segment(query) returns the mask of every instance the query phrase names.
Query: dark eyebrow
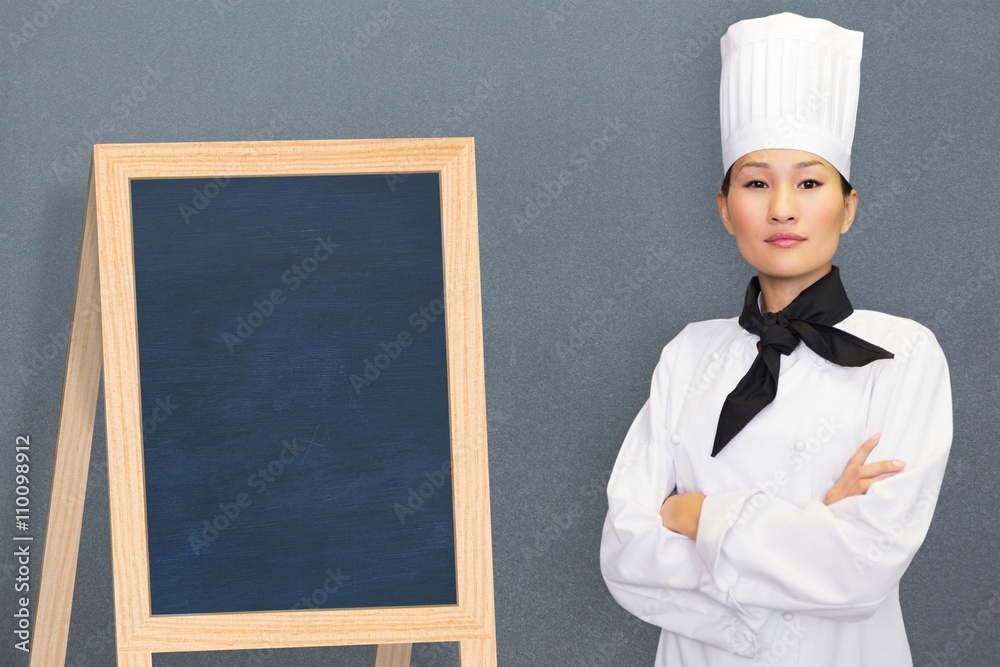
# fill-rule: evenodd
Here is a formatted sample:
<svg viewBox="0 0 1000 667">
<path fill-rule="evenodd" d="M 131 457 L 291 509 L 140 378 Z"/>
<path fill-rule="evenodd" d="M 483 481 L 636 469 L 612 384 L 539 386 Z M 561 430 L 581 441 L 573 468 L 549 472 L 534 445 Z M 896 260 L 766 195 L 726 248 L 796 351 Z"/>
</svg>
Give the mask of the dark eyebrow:
<svg viewBox="0 0 1000 667">
<path fill-rule="evenodd" d="M 822 165 L 822 162 L 818 160 L 812 160 L 797 163 L 793 165 L 793 169 L 802 169 L 811 166 L 818 165 Z M 771 165 L 765 162 L 747 162 L 741 166 L 740 170 L 747 167 L 755 167 L 769 169 Z"/>
</svg>

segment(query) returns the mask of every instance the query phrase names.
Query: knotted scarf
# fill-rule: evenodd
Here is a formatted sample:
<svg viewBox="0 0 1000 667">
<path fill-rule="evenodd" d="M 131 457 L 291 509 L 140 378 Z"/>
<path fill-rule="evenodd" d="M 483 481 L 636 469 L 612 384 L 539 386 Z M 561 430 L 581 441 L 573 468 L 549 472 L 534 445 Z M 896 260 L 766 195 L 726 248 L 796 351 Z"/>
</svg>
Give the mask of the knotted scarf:
<svg viewBox="0 0 1000 667">
<path fill-rule="evenodd" d="M 841 366 L 860 367 L 877 360 L 894 358 L 892 353 L 833 326 L 849 316 L 854 311 L 839 277 L 839 267 L 832 266 L 831 271 L 805 289 L 781 311 L 761 314 L 758 304 L 760 289 L 759 277 L 753 276 L 748 286 L 739 323 L 748 332 L 759 335 L 758 354 L 748 371 L 724 402 L 711 456 L 715 457 L 756 415 L 774 400 L 777 392 L 781 356 L 791 353 L 801 341 L 820 356 Z"/>
</svg>

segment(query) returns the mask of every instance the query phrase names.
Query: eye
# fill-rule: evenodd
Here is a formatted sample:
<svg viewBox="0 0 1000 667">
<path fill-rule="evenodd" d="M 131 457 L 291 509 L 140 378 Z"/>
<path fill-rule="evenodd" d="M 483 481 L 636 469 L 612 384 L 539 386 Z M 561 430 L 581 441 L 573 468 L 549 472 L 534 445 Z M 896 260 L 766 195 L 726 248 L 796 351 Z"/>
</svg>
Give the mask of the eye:
<svg viewBox="0 0 1000 667">
<path fill-rule="evenodd" d="M 743 187 L 756 189 L 759 188 L 767 187 L 765 183 L 759 179 L 755 179 L 748 182 Z"/>
<path fill-rule="evenodd" d="M 804 189 L 811 189 L 819 186 L 823 184 L 822 183 L 813 179 L 808 179 L 803 181 L 801 185 Z"/>
</svg>

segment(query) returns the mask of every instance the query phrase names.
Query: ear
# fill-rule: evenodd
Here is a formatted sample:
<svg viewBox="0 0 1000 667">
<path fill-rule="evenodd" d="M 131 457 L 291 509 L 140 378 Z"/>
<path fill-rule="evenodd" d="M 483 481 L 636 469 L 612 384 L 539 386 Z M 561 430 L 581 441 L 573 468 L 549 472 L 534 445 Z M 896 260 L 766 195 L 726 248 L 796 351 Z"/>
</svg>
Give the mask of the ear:
<svg viewBox="0 0 1000 667">
<path fill-rule="evenodd" d="M 842 224 L 840 233 L 842 234 L 846 233 L 853 223 L 856 214 L 858 202 L 858 195 L 857 191 L 852 189 L 850 193 L 845 199 L 845 218 Z"/>
<path fill-rule="evenodd" d="M 724 226 L 731 235 L 735 235 L 732 227 L 727 199 L 720 190 L 717 194 L 717 206 L 720 217 Z"/>
</svg>

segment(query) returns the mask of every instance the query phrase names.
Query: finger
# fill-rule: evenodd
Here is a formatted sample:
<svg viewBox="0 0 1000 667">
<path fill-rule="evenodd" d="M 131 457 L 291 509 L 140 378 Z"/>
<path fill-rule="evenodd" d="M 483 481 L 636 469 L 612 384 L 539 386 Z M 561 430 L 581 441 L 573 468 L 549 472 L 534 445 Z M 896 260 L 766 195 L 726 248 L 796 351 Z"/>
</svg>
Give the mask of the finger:
<svg viewBox="0 0 1000 667">
<path fill-rule="evenodd" d="M 850 461 L 858 465 L 862 464 L 867 458 L 878 443 L 880 438 L 880 432 L 865 440 L 864 442 L 852 458 Z"/>
<path fill-rule="evenodd" d="M 897 460 L 885 460 L 863 465 L 858 468 L 858 476 L 863 479 L 875 477 L 886 474 L 900 472 L 905 468 L 905 463 Z"/>
</svg>

